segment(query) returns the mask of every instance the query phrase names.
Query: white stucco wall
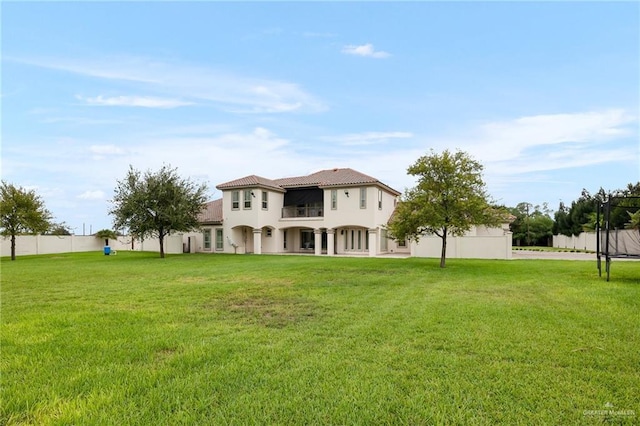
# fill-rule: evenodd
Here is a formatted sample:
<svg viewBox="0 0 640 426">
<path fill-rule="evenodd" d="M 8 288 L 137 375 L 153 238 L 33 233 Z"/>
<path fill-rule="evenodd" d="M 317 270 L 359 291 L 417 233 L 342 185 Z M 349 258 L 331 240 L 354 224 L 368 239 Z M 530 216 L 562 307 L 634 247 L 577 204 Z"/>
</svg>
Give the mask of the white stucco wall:
<svg viewBox="0 0 640 426">
<path fill-rule="evenodd" d="M 420 244 L 409 244 L 405 247 L 400 247 L 396 241 L 385 239 L 382 227 L 386 224 L 396 207 L 397 195 L 375 185 L 323 188 L 323 217 L 282 218 L 282 209 L 284 201 L 284 194 L 276 191 L 269 191 L 269 205 L 267 210 L 261 209 L 261 194 L 264 189 L 259 187 L 250 188 L 256 194 L 250 210 L 243 208 L 243 190 L 239 190 L 240 196 L 240 209 L 232 209 L 232 190 L 223 191 L 223 211 L 224 253 L 255 253 L 257 248 L 262 253 L 276 253 L 303 252 L 300 246 L 300 229 L 334 229 L 335 254 L 367 254 L 366 245 L 367 241 L 375 254 L 402 253 L 423 257 L 440 257 L 440 239 L 436 237 L 422 237 Z M 506 259 L 511 258 L 511 235 L 505 227 L 490 228 L 479 226 L 471 229 L 465 237 L 448 237 L 448 257 Z M 360 231 L 362 241 L 359 250 L 345 250 L 345 235 L 352 230 Z M 361 187 L 366 189 L 366 207 L 362 208 L 360 204 Z M 336 190 L 337 200 L 337 209 L 331 209 L 332 190 Z M 215 248 L 215 227 L 212 227 L 212 253 L 218 252 Z M 284 229 L 287 229 L 287 249 L 284 248 Z M 202 246 L 202 236 L 198 235 L 196 239 L 198 247 Z M 368 241 L 366 235 L 368 230 L 375 237 Z M 267 238 L 267 228 L 271 228 L 271 236 Z M 229 242 L 229 238 L 238 246 L 234 248 Z M 380 189 L 382 205 L 378 205 Z"/>
<path fill-rule="evenodd" d="M 378 191 L 379 187 L 375 186 L 364 187 L 367 193 L 366 208 L 360 208 L 360 187 L 353 187 L 329 188 L 324 189 L 324 205 L 325 213 L 322 227 L 329 229 L 350 226 L 360 226 L 366 228 L 376 228 L 386 224 L 395 207 L 395 195 L 383 190 L 382 209 L 378 209 Z M 331 192 L 333 188 L 337 191 L 337 209 L 331 210 Z M 348 190 L 349 196 L 345 195 Z"/>
<path fill-rule="evenodd" d="M 597 237 L 595 232 L 585 232 L 576 236 L 554 235 L 552 244 L 554 248 L 573 249 L 588 250 L 592 251 L 596 251 L 596 241 Z"/>
<path fill-rule="evenodd" d="M 481 236 L 447 237 L 447 249 L 446 254 L 447 258 L 466 258 L 489 259 L 512 259 L 512 238 L 511 233 L 499 236 Z M 411 242 L 411 255 L 417 257 L 440 257 L 442 248 L 442 239 L 436 236 L 422 236 L 419 243 Z"/>
<path fill-rule="evenodd" d="M 256 234 L 255 237 L 263 236 L 261 248 L 263 252 L 275 250 L 279 239 L 274 230 L 271 237 L 266 237 L 266 227 L 276 227 L 281 217 L 284 198 L 284 193 L 273 191 L 259 187 L 245 188 L 253 191 L 256 197 L 252 199 L 251 209 L 244 209 L 243 189 L 239 190 L 240 196 L 240 204 L 239 209 L 232 209 L 232 194 L 234 190 L 223 191 L 223 213 L 224 253 L 239 253 L 254 252 L 254 237 L 252 229 L 262 228 L 262 234 Z M 262 209 L 262 191 L 266 191 L 268 195 L 268 202 L 267 209 Z M 237 248 L 230 244 L 229 239 L 236 244 Z M 215 235 L 211 234 L 214 245 L 215 245 Z"/>
<path fill-rule="evenodd" d="M 282 218 L 284 194 L 280 192 L 267 190 L 269 203 L 268 210 L 261 209 L 261 192 L 266 190 L 260 187 L 246 188 L 254 191 L 256 196 L 252 201 L 252 209 L 244 209 L 243 200 L 244 188 L 239 190 L 240 198 L 240 209 L 232 209 L 232 190 L 223 191 L 223 225 L 225 237 L 225 253 L 236 253 L 255 252 L 254 238 L 261 236 L 261 253 L 297 252 L 300 247 L 300 229 L 336 229 L 350 227 L 357 227 L 363 229 L 375 229 L 385 225 L 395 206 L 396 196 L 384 190 L 382 192 L 382 209 L 378 208 L 378 186 L 365 187 L 367 195 L 366 209 L 360 207 L 360 186 L 354 186 L 323 189 L 324 206 L 322 210 L 323 216 L 316 217 Z M 336 189 L 337 199 L 337 209 L 331 210 L 331 189 Z M 284 249 L 284 229 L 287 229 L 287 249 Z M 227 236 L 238 246 L 236 250 L 228 243 Z M 248 235 L 256 228 L 262 228 L 261 233 Z M 267 237 L 267 228 L 272 228 L 271 237 Z M 200 237 L 196 237 L 201 247 Z M 376 237 L 380 238 L 379 230 Z"/>
<path fill-rule="evenodd" d="M 16 256 L 24 255 L 47 254 L 75 252 L 87 252 L 92 251 L 103 252 L 104 240 L 93 236 L 79 236 L 75 235 L 67 236 L 50 236 L 39 235 L 35 236 L 16 236 Z M 172 235 L 165 238 L 165 242 L 164 249 L 166 254 L 177 254 L 183 252 L 183 237 L 180 235 Z M 131 238 L 126 236 L 122 236 L 115 239 L 109 239 L 109 245 L 112 250 L 128 251 L 132 250 L 131 242 Z M 138 241 L 134 242 L 133 251 L 155 251 L 159 252 L 159 243 L 157 239 L 150 239 L 142 242 Z M 11 243 L 10 238 L 1 238 L 0 253 L 1 256 L 10 256 L 11 250 Z"/>
</svg>

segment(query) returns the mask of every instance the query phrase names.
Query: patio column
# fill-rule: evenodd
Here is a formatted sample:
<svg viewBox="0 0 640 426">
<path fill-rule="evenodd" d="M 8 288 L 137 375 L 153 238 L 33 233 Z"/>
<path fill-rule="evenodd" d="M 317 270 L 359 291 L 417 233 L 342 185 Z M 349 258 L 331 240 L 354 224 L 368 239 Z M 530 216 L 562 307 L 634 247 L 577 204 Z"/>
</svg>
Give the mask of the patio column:
<svg viewBox="0 0 640 426">
<path fill-rule="evenodd" d="M 335 253 L 334 254 L 335 240 L 335 229 L 327 229 L 327 255 L 332 257 Z"/>
<path fill-rule="evenodd" d="M 260 228 L 255 228 L 254 227 L 253 232 L 254 253 L 255 254 L 261 254 L 262 233 L 262 229 Z"/>
<path fill-rule="evenodd" d="M 322 244 L 322 230 L 320 229 L 314 229 L 314 239 L 315 253 L 313 253 L 317 256 L 321 256 Z"/>
<path fill-rule="evenodd" d="M 370 257 L 376 256 L 377 252 L 377 237 L 378 229 L 376 228 L 372 228 L 368 230 L 369 255 Z"/>
</svg>

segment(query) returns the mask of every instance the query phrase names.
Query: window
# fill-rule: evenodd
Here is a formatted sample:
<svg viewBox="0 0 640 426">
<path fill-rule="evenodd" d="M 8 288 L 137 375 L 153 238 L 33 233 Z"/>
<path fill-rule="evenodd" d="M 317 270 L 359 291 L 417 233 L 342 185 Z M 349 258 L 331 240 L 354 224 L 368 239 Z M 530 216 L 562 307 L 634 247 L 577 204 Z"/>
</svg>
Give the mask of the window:
<svg viewBox="0 0 640 426">
<path fill-rule="evenodd" d="M 240 198 L 239 191 L 233 191 L 232 194 L 232 209 L 234 210 L 238 210 L 239 208 Z"/>
<path fill-rule="evenodd" d="M 268 208 L 268 192 L 264 191 L 262 191 L 262 208 L 263 210 L 267 210 Z"/>
<path fill-rule="evenodd" d="M 362 231 L 360 230 L 358 230 L 357 241 L 357 248 L 358 250 L 362 250 Z"/>
<path fill-rule="evenodd" d="M 272 237 L 272 230 L 271 228 L 267 228 L 266 231 L 266 237 Z"/>
<path fill-rule="evenodd" d="M 398 247 L 403 247 L 403 248 L 407 246 L 406 241 L 407 240 L 400 240 L 402 241 L 398 241 L 397 244 Z"/>
<path fill-rule="evenodd" d="M 335 189 L 331 190 L 331 208 L 332 210 L 336 210 L 337 208 L 337 191 L 338 190 Z"/>
<path fill-rule="evenodd" d="M 223 229 L 219 228 L 217 228 L 215 234 L 215 239 L 216 237 L 215 243 L 216 247 L 215 245 L 216 250 L 220 251 L 224 249 L 223 240 Z"/>
<path fill-rule="evenodd" d="M 287 230 L 284 230 L 283 233 L 283 248 L 286 249 L 287 249 Z"/>
<path fill-rule="evenodd" d="M 244 190 L 243 193 L 243 199 L 244 203 L 243 208 L 246 209 L 251 209 L 251 203 L 252 191 L 250 190 Z"/>
<path fill-rule="evenodd" d="M 367 188 L 360 188 L 360 207 L 361 209 L 365 209 L 367 204 Z"/>
<path fill-rule="evenodd" d="M 211 250 L 211 231 L 210 229 L 206 229 L 204 230 L 203 231 L 203 240 L 204 250 Z"/>
<path fill-rule="evenodd" d="M 383 194 L 382 190 L 379 189 L 378 192 L 378 209 L 381 210 L 382 208 L 382 200 Z"/>
</svg>

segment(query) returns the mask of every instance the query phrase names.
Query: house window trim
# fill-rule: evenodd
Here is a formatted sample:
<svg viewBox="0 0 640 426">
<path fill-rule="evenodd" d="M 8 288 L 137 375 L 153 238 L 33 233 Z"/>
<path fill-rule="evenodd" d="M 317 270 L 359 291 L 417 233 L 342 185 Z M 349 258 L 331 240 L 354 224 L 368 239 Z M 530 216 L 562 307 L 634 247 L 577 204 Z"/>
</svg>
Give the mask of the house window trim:
<svg viewBox="0 0 640 426">
<path fill-rule="evenodd" d="M 204 229 L 203 232 L 203 250 L 206 251 L 211 251 L 211 246 L 212 248 L 211 241 L 211 229 Z"/>
<path fill-rule="evenodd" d="M 359 201 L 360 209 L 366 209 L 367 207 L 367 188 L 360 188 L 360 197 Z"/>
<path fill-rule="evenodd" d="M 268 211 L 268 192 L 266 191 L 262 191 L 261 196 L 261 202 L 262 210 Z"/>
<path fill-rule="evenodd" d="M 337 191 L 336 189 L 332 189 L 331 192 L 331 210 L 337 210 L 338 204 L 338 200 Z"/>
<path fill-rule="evenodd" d="M 232 201 L 231 206 L 232 204 L 232 210 L 239 210 L 240 208 L 240 191 L 236 190 L 234 191 L 232 191 Z"/>
<path fill-rule="evenodd" d="M 383 193 L 381 189 L 379 189 L 378 192 L 378 209 L 381 210 L 382 210 L 382 207 Z"/>
<path fill-rule="evenodd" d="M 251 201 L 252 195 L 252 191 L 249 189 L 247 189 L 243 191 L 243 209 L 246 210 L 251 210 L 252 208 L 252 199 Z"/>
<path fill-rule="evenodd" d="M 216 228 L 215 231 L 215 250 L 218 251 L 223 251 L 224 249 L 224 232 L 222 228 Z"/>
</svg>

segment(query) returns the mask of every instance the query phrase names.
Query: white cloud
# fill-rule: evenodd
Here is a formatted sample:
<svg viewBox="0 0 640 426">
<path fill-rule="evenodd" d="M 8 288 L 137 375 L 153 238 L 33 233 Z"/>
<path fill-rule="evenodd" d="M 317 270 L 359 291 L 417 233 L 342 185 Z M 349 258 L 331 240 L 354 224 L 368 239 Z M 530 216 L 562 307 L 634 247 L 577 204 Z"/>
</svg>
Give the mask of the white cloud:
<svg viewBox="0 0 640 426">
<path fill-rule="evenodd" d="M 353 133 L 322 138 L 313 137 L 314 132 L 300 131 L 300 137 L 269 126 L 267 121 L 247 129 L 233 124 L 189 123 L 176 127 L 156 127 L 117 138 L 96 135 L 91 138 L 43 144 L 41 149 L 35 150 L 28 146 L 14 145 L 2 161 L 9 161 L 13 168 L 23 168 L 32 177 L 36 172 L 71 180 L 66 191 L 73 196 L 56 196 L 51 207 L 56 215 L 64 211 L 61 202 L 95 199 L 94 206 L 106 201 L 97 191 L 107 194 L 114 188 L 117 180 L 125 176 L 130 164 L 139 171 L 155 170 L 167 163 L 178 169 L 181 175 L 207 181 L 212 199 L 220 195 L 214 185 L 250 174 L 273 178 L 300 175 L 335 167 L 350 167 L 370 175 L 399 190 L 415 185 L 415 178 L 405 175 L 406 168 L 432 147 L 436 150 L 460 148 L 472 154 L 485 165 L 485 178 L 491 193 L 504 201 L 508 193 L 522 194 L 523 200 L 536 201 L 524 193 L 532 188 L 526 182 L 558 179 L 550 171 L 598 164 L 637 161 L 637 151 L 630 150 L 638 118 L 623 109 L 571 113 L 536 115 L 470 125 L 461 122 L 456 133 L 447 138 L 432 138 L 406 131 L 376 131 Z M 99 227 L 106 227 L 106 205 L 95 209 L 105 222 Z M 73 205 L 62 217 L 66 220 L 79 209 Z M 549 183 L 555 193 L 561 187 L 574 189 L 568 185 Z M 379 143 L 384 149 L 373 149 Z M 89 222 L 96 225 L 96 218 Z"/>
<path fill-rule="evenodd" d="M 193 105 L 193 102 L 188 102 L 175 99 L 171 99 L 143 96 L 127 96 L 105 97 L 100 95 L 95 97 L 83 97 L 78 95 L 76 98 L 90 105 L 97 106 L 115 106 L 134 107 L 157 108 L 169 109 L 184 106 Z"/>
<path fill-rule="evenodd" d="M 40 122 L 46 124 L 67 123 L 79 125 L 91 125 L 114 124 L 120 124 L 124 122 L 123 120 L 109 119 L 94 119 L 85 117 L 73 116 L 66 117 L 50 117 L 40 120 Z"/>
<path fill-rule="evenodd" d="M 629 159 L 618 146 L 608 146 L 607 141 L 633 136 L 638 117 L 622 109 L 608 109 L 610 110 L 528 116 L 509 120 L 490 122 L 465 130 L 464 135 L 458 135 L 453 138 L 432 139 L 429 144 L 436 149 L 455 148 L 468 152 L 483 163 L 490 172 L 497 174 L 518 174 L 539 171 L 564 169 Z"/>
<path fill-rule="evenodd" d="M 489 146 L 495 159 L 517 157 L 527 149 L 555 145 L 562 145 L 567 144 L 578 146 L 630 134 L 631 130 L 628 125 L 638 120 L 636 117 L 621 109 L 608 110 L 579 113 L 552 114 L 523 117 L 509 121 L 487 123 L 481 126 L 478 135 L 483 142 L 482 150 Z"/>
<path fill-rule="evenodd" d="M 325 138 L 326 140 L 338 142 L 346 146 L 371 145 L 388 142 L 389 140 L 396 139 L 405 139 L 414 137 L 413 133 L 395 131 L 397 132 L 367 132 L 351 134 Z"/>
<path fill-rule="evenodd" d="M 205 101 L 211 103 L 226 111 L 244 113 L 278 113 L 295 111 L 308 112 L 317 112 L 327 110 L 325 104 L 295 83 L 251 77 L 177 62 L 165 62 L 136 57 L 120 56 L 114 56 L 97 59 L 9 58 L 13 61 L 117 82 L 137 83 L 141 89 L 148 92 L 153 90 L 182 100 L 173 99 L 164 103 L 158 101 L 164 98 L 117 97 L 111 98 L 97 97 L 88 99 L 98 105 L 105 104 L 154 107 L 176 107 L 176 102 L 201 103 Z"/>
<path fill-rule="evenodd" d="M 92 154 L 101 155 L 121 155 L 125 153 L 125 150 L 113 144 L 107 145 L 91 145 L 89 150 Z"/>
<path fill-rule="evenodd" d="M 372 44 L 365 44 L 363 45 L 348 45 L 343 47 L 342 52 L 348 54 L 366 57 L 379 58 L 386 58 L 391 56 L 388 52 L 382 51 L 376 51 Z"/>
<path fill-rule="evenodd" d="M 135 58 L 126 58 L 120 65 L 112 64 L 109 67 L 109 59 L 105 62 L 99 59 L 82 61 L 45 57 L 35 58 L 13 57 L 6 57 L 5 60 L 46 68 L 69 72 L 93 77 L 116 80 L 121 80 L 144 83 L 149 83 L 158 84 L 162 81 L 146 74 L 135 71 L 140 67 L 147 67 L 154 64 Z"/>
<path fill-rule="evenodd" d="M 105 194 L 103 191 L 99 190 L 94 190 L 92 191 L 86 191 L 83 193 L 77 196 L 77 198 L 87 200 L 101 200 L 105 199 Z"/>
</svg>

